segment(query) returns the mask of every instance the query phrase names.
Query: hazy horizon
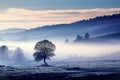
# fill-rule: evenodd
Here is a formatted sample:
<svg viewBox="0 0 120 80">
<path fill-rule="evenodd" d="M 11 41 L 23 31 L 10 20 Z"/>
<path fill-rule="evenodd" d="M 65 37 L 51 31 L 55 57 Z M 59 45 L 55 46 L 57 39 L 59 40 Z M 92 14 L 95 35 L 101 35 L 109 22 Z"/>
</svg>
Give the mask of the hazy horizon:
<svg viewBox="0 0 120 80">
<path fill-rule="evenodd" d="M 83 43 L 75 44 L 71 43 L 67 44 L 63 42 L 57 42 L 59 41 L 55 42 L 56 41 L 52 42 L 56 45 L 56 49 L 55 54 L 56 56 L 51 59 L 56 60 L 62 60 L 67 59 L 71 56 L 72 57 L 78 56 L 75 58 L 88 58 L 97 57 L 101 57 L 107 55 L 109 55 L 113 53 L 120 52 L 120 43 L 116 44 L 110 43 L 103 44 L 105 43 Z M 6 41 L 8 42 L 4 41 L 2 42 L 0 42 L 1 46 L 4 45 L 8 46 L 9 50 L 13 50 L 12 51 L 16 49 L 18 47 L 20 47 L 22 50 L 23 48 L 24 54 L 28 60 L 33 60 L 33 54 L 35 51 L 34 52 L 34 47 L 36 43 L 36 41 L 28 42 L 20 42 Z"/>
</svg>

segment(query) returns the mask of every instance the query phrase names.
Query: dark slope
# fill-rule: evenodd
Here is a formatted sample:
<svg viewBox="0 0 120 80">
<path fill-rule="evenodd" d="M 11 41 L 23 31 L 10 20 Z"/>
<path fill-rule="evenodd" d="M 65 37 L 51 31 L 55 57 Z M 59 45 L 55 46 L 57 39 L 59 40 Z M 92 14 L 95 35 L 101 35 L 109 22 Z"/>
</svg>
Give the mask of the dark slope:
<svg viewBox="0 0 120 80">
<path fill-rule="evenodd" d="M 110 34 L 97 37 L 92 39 L 93 40 L 99 40 L 103 41 L 110 40 L 120 40 L 120 32 L 116 33 L 114 33 Z"/>
<path fill-rule="evenodd" d="M 80 21 L 74 23 L 68 24 L 53 25 L 49 26 L 40 27 L 32 29 L 25 31 L 15 34 L 8 34 L 4 35 L 5 38 L 9 38 L 9 37 L 14 40 L 15 39 L 21 40 L 25 40 L 26 38 L 26 40 L 41 39 L 41 38 L 44 39 L 60 39 L 73 38 L 74 36 L 74 39 L 76 35 L 79 34 L 83 35 L 84 34 L 87 32 L 91 34 L 92 37 L 97 36 L 108 34 L 114 33 L 116 32 L 120 32 L 120 14 L 113 14 L 115 15 L 105 16 L 97 17 L 92 19 Z"/>
</svg>

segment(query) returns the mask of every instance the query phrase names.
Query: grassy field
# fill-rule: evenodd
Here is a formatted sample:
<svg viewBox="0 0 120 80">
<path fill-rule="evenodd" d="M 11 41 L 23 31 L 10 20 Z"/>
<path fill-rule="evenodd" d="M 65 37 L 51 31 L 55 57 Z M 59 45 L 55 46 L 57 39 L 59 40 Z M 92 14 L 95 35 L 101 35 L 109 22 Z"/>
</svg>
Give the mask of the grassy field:
<svg viewBox="0 0 120 80">
<path fill-rule="evenodd" d="M 53 66 L 47 66 L 47 67 L 40 65 L 39 66 L 34 64 L 35 65 L 31 64 L 33 65 L 30 64 L 26 66 L 24 65 L 14 66 L 16 65 L 10 66 L 0 65 L 0 80 L 120 80 L 120 61 L 118 60 L 82 60 L 84 61 L 80 60 L 82 61 L 64 61 L 49 63 Z"/>
</svg>

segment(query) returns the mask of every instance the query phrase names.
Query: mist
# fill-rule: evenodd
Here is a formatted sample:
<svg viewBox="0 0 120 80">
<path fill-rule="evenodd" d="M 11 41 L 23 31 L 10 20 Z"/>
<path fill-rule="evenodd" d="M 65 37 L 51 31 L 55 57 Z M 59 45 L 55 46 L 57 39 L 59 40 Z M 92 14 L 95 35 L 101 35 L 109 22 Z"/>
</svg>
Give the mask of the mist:
<svg viewBox="0 0 120 80">
<path fill-rule="evenodd" d="M 120 43 L 116 44 L 110 43 L 83 43 L 75 44 L 71 43 L 57 42 L 53 42 L 56 46 L 55 57 L 52 58 L 53 62 L 55 60 L 62 60 L 67 59 L 71 57 L 84 58 L 100 57 L 107 55 L 109 55 L 113 53 L 120 52 Z M 9 50 L 13 51 L 18 47 L 20 47 L 22 50 L 23 48 L 24 54 L 27 60 L 33 60 L 33 54 L 35 51 L 34 52 L 34 47 L 37 41 L 33 42 L 15 42 L 7 41 L 9 42 L 2 41 L 1 43 L 0 41 L 0 45 L 7 45 L 9 49 Z M 9 54 L 10 57 L 13 54 Z"/>
</svg>

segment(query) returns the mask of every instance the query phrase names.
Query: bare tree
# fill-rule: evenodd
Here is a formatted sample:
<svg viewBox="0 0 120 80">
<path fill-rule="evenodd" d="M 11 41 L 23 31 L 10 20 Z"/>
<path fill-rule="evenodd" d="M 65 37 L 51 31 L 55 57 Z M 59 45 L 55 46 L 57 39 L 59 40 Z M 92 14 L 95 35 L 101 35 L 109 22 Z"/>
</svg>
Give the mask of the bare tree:
<svg viewBox="0 0 120 80">
<path fill-rule="evenodd" d="M 43 60 L 45 65 L 47 66 L 48 65 L 46 61 L 46 59 L 51 59 L 49 58 L 55 56 L 54 51 L 55 53 L 56 46 L 51 42 L 47 40 L 42 40 L 44 41 L 37 42 L 34 49 L 35 49 L 36 52 L 33 54 L 35 61 L 38 61 L 36 62 Z"/>
</svg>

